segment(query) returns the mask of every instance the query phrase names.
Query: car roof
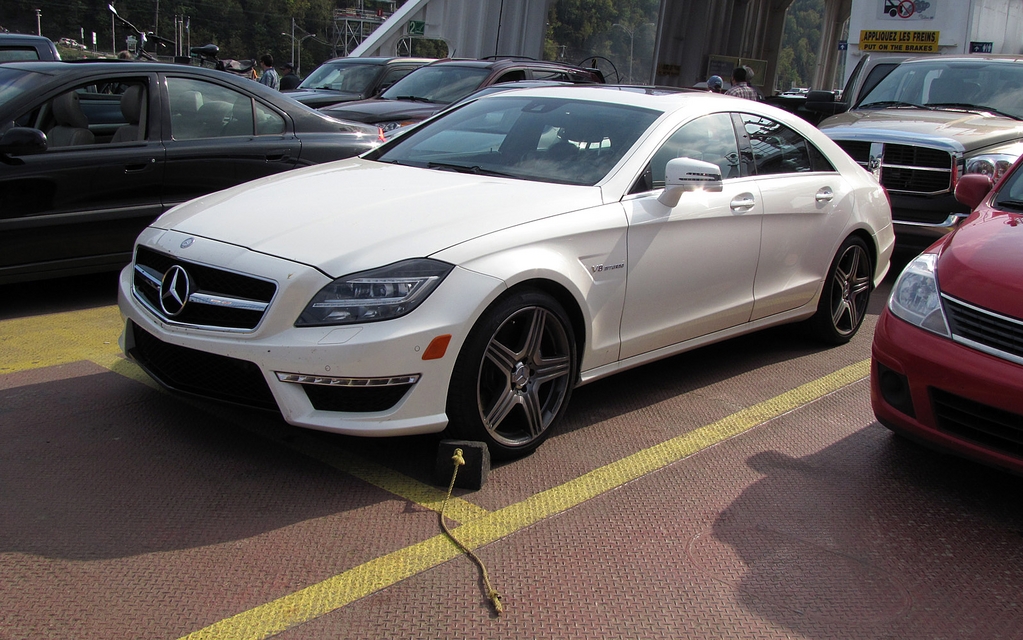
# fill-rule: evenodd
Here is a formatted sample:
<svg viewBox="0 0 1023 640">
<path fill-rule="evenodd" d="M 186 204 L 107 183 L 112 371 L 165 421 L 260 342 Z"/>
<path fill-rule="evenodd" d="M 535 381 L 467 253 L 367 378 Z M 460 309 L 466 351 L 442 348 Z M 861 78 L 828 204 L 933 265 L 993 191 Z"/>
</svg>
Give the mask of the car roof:
<svg viewBox="0 0 1023 640">
<path fill-rule="evenodd" d="M 916 64 L 928 62 L 975 62 L 980 61 L 1009 63 L 1016 62 L 1023 62 L 1023 56 L 1012 54 L 992 54 L 980 55 L 974 54 L 966 55 L 957 55 L 923 56 L 908 58 L 903 60 L 903 64 Z M 882 62 L 885 58 L 879 58 Z"/>
<path fill-rule="evenodd" d="M 40 35 L 28 34 L 20 34 L 3 32 L 5 33 L 0 33 L 0 40 L 9 41 L 21 41 L 30 42 L 49 41 L 49 39 Z"/>
<path fill-rule="evenodd" d="M 242 77 L 232 74 L 205 67 L 159 62 L 124 60 L 112 60 L 40 61 L 21 61 L 5 63 L 5 68 L 19 69 L 56 75 L 81 72 L 109 72 L 115 70 L 123 71 L 129 69 L 139 72 L 172 72 L 185 70 L 212 77 L 223 77 L 223 74 L 234 77 Z"/>
<path fill-rule="evenodd" d="M 437 60 L 433 58 L 399 57 L 339 57 L 330 59 L 321 64 L 324 65 L 343 63 L 380 65 L 401 63 L 399 62 L 429 63 Z"/>
<path fill-rule="evenodd" d="M 694 101 L 707 101 L 730 105 L 726 110 L 741 110 L 734 97 L 686 88 L 631 85 L 612 85 L 611 84 L 567 84 L 556 86 L 517 89 L 512 92 L 497 93 L 481 96 L 483 100 L 513 96 L 518 97 L 535 97 L 554 96 L 575 98 L 598 102 L 603 102 L 650 108 L 668 112 L 694 105 Z M 748 101 L 750 105 L 743 104 L 747 109 L 753 104 L 763 107 L 762 103 Z"/>
<path fill-rule="evenodd" d="M 562 69 L 581 70 L 590 72 L 594 69 L 553 61 L 541 60 L 525 57 L 498 57 L 496 58 L 472 59 L 448 58 L 438 59 L 427 66 L 454 66 L 493 69 L 512 66 L 518 66 L 541 67 Z"/>
</svg>

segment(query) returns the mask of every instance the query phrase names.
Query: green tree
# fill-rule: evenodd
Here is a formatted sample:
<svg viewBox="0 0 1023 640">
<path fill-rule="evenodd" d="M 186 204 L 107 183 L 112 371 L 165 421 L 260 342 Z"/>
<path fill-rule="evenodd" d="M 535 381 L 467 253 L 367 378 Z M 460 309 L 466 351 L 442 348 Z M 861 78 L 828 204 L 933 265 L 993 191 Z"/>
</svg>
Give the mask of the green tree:
<svg viewBox="0 0 1023 640">
<path fill-rule="evenodd" d="M 821 40 L 822 17 L 824 10 L 824 0 L 795 0 L 787 11 L 782 44 L 777 63 L 777 89 L 786 90 L 792 87 L 807 87 L 812 80 L 817 63 L 817 57 Z"/>
</svg>

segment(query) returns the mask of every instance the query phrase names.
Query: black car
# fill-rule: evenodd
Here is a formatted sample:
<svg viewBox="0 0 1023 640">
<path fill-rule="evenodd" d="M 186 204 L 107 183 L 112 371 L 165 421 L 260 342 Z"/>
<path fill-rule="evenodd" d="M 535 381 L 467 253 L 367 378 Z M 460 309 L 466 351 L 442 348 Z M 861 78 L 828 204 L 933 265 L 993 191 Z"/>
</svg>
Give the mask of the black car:
<svg viewBox="0 0 1023 640">
<path fill-rule="evenodd" d="M 111 61 L 82 63 L 34 62 L 0 64 L 0 238 L 0 284 L 115 269 L 129 262 L 135 236 L 160 214 L 184 201 L 270 174 L 356 155 L 376 146 L 381 138 L 378 128 L 339 121 L 289 99 L 253 81 L 210 69 L 171 64 Z"/>
<path fill-rule="evenodd" d="M 0 33 L 0 63 L 35 60 L 52 61 L 61 59 L 55 44 L 48 38 L 36 35 Z"/>
<path fill-rule="evenodd" d="M 449 59 L 439 60 L 415 70 L 387 89 L 378 98 L 345 103 L 321 110 L 337 118 L 373 124 L 387 132 L 422 121 L 481 88 L 500 83 L 528 80 L 544 80 L 574 83 L 604 83 L 604 77 L 600 71 L 560 63 L 520 58 L 498 58 L 479 60 L 463 60 Z"/>
<path fill-rule="evenodd" d="M 367 99 L 373 97 L 416 69 L 435 60 L 424 58 L 397 57 L 393 58 L 374 57 L 364 58 L 342 57 L 326 61 L 305 78 L 296 89 L 284 92 L 289 96 L 313 108 L 321 108 L 339 103 Z"/>
</svg>

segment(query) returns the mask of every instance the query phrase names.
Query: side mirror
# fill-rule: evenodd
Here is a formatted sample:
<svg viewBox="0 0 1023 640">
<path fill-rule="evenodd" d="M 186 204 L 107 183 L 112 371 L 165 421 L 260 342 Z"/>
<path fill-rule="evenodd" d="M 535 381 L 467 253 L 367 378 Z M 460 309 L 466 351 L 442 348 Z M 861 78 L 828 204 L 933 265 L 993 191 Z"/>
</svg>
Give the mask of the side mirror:
<svg viewBox="0 0 1023 640">
<path fill-rule="evenodd" d="M 698 191 L 719 192 L 723 190 L 721 169 L 718 165 L 686 157 L 670 159 L 665 168 L 665 188 L 657 200 L 662 204 L 669 207 L 675 207 L 684 192 Z"/>
<path fill-rule="evenodd" d="M 835 93 L 831 91 L 818 90 L 814 90 L 807 93 L 804 106 L 807 110 L 828 115 L 833 115 L 847 111 L 850 105 L 848 103 L 837 101 Z"/>
<path fill-rule="evenodd" d="M 25 127 L 14 127 L 4 132 L 0 139 L 0 154 L 7 154 L 13 156 L 33 155 L 45 152 L 47 148 L 47 141 L 46 136 L 41 130 Z"/>
<path fill-rule="evenodd" d="M 993 182 L 989 176 L 985 174 L 966 174 L 959 179 L 956 185 L 954 193 L 956 200 L 969 207 L 971 211 L 977 208 L 993 187 Z"/>
</svg>

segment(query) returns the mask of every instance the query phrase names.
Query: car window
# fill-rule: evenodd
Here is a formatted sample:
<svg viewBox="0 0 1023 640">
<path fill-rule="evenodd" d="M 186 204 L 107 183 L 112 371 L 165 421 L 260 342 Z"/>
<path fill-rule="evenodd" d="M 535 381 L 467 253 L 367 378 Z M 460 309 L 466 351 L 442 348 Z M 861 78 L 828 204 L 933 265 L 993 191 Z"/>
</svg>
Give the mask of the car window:
<svg viewBox="0 0 1023 640">
<path fill-rule="evenodd" d="M 37 81 L 44 77 L 37 74 L 8 68 L 0 67 L 0 107 L 16 99 L 32 86 Z"/>
<path fill-rule="evenodd" d="M 39 60 L 40 58 L 37 50 L 32 47 L 6 47 L 0 49 L 0 62 L 24 61 Z"/>
<path fill-rule="evenodd" d="M 376 65 L 358 63 L 350 64 L 324 64 L 317 68 L 301 83 L 300 88 L 307 89 L 324 89 L 328 90 L 358 93 L 364 93 L 380 72 L 380 67 Z"/>
<path fill-rule="evenodd" d="M 407 67 L 403 68 L 398 68 L 392 68 L 388 70 L 381 81 L 380 86 L 386 88 L 392 85 L 399 80 L 403 78 L 416 69 Z"/>
<path fill-rule="evenodd" d="M 835 171 L 830 163 L 817 148 L 800 134 L 788 127 L 771 119 L 749 114 L 742 114 L 742 121 L 752 148 L 757 175 L 763 175 L 823 171 Z"/>
<path fill-rule="evenodd" d="M 443 104 L 449 104 L 468 95 L 478 88 L 490 73 L 490 69 L 475 67 L 443 66 L 431 67 L 427 66 L 417 69 L 397 82 L 380 95 L 386 99 L 414 99 Z"/>
<path fill-rule="evenodd" d="M 900 64 L 861 100 L 859 108 L 876 108 L 908 104 L 914 105 L 988 108 L 1018 119 L 1023 119 L 1023 64 L 991 61 L 981 59 L 966 61 L 945 61 L 937 60 Z"/>
<path fill-rule="evenodd" d="M 72 88 L 30 108 L 15 119 L 16 125 L 36 128 L 46 133 L 48 150 L 58 150 L 68 147 L 101 144 L 120 144 L 146 140 L 148 128 L 148 84 L 146 78 L 132 77 L 115 77 L 105 80 L 95 81 Z"/>
<path fill-rule="evenodd" d="M 495 80 L 494 84 L 519 81 L 526 79 L 526 75 L 525 70 L 513 70 L 503 74 Z"/>
<path fill-rule="evenodd" d="M 668 161 L 675 158 L 686 157 L 719 165 L 723 179 L 740 177 L 739 155 L 735 132 L 730 114 L 720 113 L 700 117 L 682 126 L 664 142 L 654 155 L 631 192 L 635 193 L 664 188 L 665 182 L 665 168 Z"/>
<path fill-rule="evenodd" d="M 573 80 L 567 72 L 547 69 L 531 69 L 532 79 L 568 82 Z"/>
<path fill-rule="evenodd" d="M 499 95 L 472 102 L 401 137 L 366 158 L 415 166 L 480 174 L 495 174 L 528 180 L 593 186 L 607 174 L 660 114 L 656 111 L 620 105 L 561 98 L 527 98 Z"/>
<path fill-rule="evenodd" d="M 167 82 L 171 112 L 171 136 L 176 140 L 201 139 L 255 134 L 255 123 L 254 112 L 259 116 L 259 134 L 280 133 L 284 130 L 283 121 L 279 116 L 245 94 L 226 87 L 202 80 L 170 77 Z"/>
</svg>

